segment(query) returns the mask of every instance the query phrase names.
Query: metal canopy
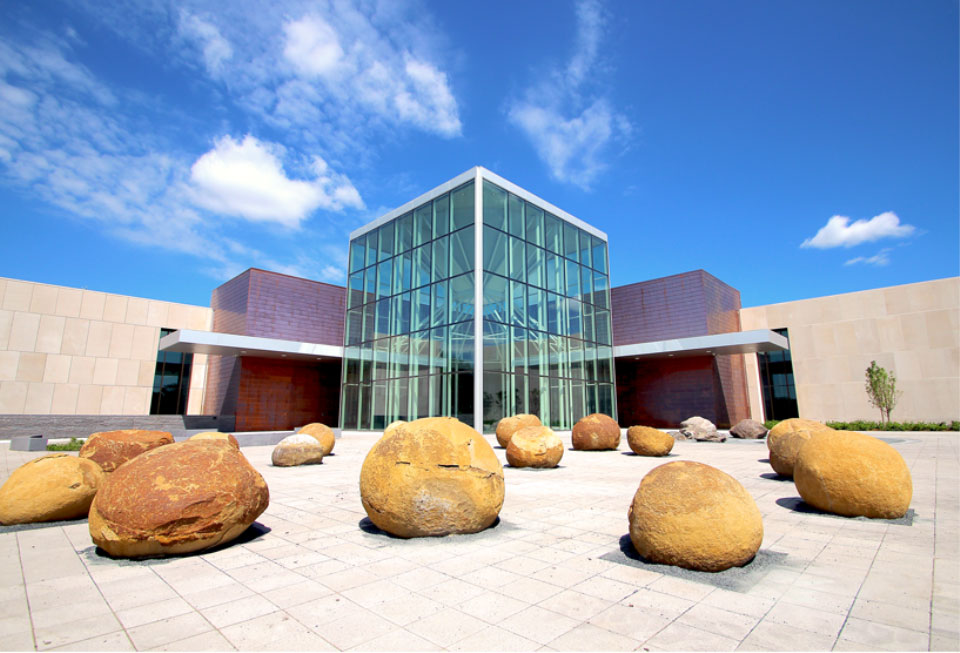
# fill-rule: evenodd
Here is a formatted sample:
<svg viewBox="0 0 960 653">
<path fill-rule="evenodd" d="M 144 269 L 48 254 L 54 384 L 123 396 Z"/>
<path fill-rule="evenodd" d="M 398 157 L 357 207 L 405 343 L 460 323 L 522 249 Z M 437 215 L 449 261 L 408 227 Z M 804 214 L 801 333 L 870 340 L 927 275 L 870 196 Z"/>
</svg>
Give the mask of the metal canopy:
<svg viewBox="0 0 960 653">
<path fill-rule="evenodd" d="M 202 331 L 182 329 L 171 333 L 161 339 L 159 345 L 161 351 L 232 356 L 247 356 L 282 359 L 319 361 L 324 360 L 340 360 L 343 356 L 343 347 L 303 342 Z"/>
<path fill-rule="evenodd" d="M 761 329 L 754 330 L 632 344 L 613 346 L 614 358 L 650 358 L 742 354 L 788 350 L 789 346 L 787 338 L 771 330 Z"/>
</svg>

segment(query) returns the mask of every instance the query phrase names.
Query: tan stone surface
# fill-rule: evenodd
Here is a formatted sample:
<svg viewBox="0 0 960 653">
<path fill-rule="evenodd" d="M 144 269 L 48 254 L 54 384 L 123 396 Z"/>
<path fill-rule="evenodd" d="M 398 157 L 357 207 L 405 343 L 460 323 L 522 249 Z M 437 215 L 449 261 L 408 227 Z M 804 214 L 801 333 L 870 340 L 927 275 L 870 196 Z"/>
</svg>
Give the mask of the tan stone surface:
<svg viewBox="0 0 960 653">
<path fill-rule="evenodd" d="M 530 414 L 519 414 L 503 418 L 498 422 L 496 429 L 496 438 L 501 447 L 507 447 L 513 434 L 523 428 L 530 426 L 540 426 L 541 422 L 538 416 Z"/>
<path fill-rule="evenodd" d="M 309 435 L 317 440 L 322 447 L 324 456 L 328 455 L 333 449 L 335 445 L 335 434 L 331 428 L 321 423 L 312 423 L 306 425 L 299 429 L 298 433 Z"/>
<path fill-rule="evenodd" d="M 175 441 L 169 432 L 142 430 L 117 430 L 94 433 L 86 440 L 79 453 L 80 457 L 91 459 L 98 464 L 106 472 L 113 472 L 124 463 L 145 452 L 158 447 L 171 444 Z"/>
<path fill-rule="evenodd" d="M 404 538 L 476 532 L 488 528 L 496 519 L 504 501 L 504 479 L 502 466 L 492 448 L 482 436 L 469 426 L 453 418 L 426 418 L 411 422 L 382 437 L 370 450 L 363 463 L 360 479 L 361 501 L 371 521 L 382 530 Z"/>
<path fill-rule="evenodd" d="M 92 461 L 63 453 L 53 453 L 27 462 L 14 471 L 0 489 L 0 524 L 18 524 L 72 519 L 85 516 L 104 476 L 99 466 Z"/>
<path fill-rule="evenodd" d="M 696 570 L 714 572 L 746 564 L 756 555 L 763 538 L 762 516 L 752 497 L 736 479 L 711 466 L 696 462 L 678 461 L 656 467 L 643 478 L 628 512 L 631 540 L 638 553 L 649 560 Z"/>
<path fill-rule="evenodd" d="M 812 437 L 813 433 L 821 431 L 797 430 L 787 432 L 780 435 L 769 449 L 769 458 L 771 467 L 779 475 L 792 478 L 794 474 L 794 467 L 801 447 Z"/>
<path fill-rule="evenodd" d="M 797 489 L 804 501 L 817 508 L 840 515 L 890 519 L 903 516 L 909 508 L 912 497 L 912 477 L 903 457 L 890 445 L 876 438 L 856 432 L 832 431 L 814 434 L 801 448 L 794 469 L 794 479 Z"/>
<path fill-rule="evenodd" d="M 526 426 L 513 433 L 505 453 L 508 463 L 514 467 L 552 468 L 557 466 L 562 458 L 564 451 L 563 441 L 547 426 Z"/>
<path fill-rule="evenodd" d="M 233 434 L 221 432 L 201 432 L 192 436 L 187 440 L 222 440 L 227 442 L 239 450 L 239 444 L 236 438 Z"/>
<path fill-rule="evenodd" d="M 209 548 L 234 539 L 250 526 L 269 504 L 269 491 L 263 478 L 239 451 L 224 441 L 198 440 L 178 443 L 151 450 L 131 461 L 106 478 L 90 509 L 89 530 L 94 543 L 114 557 L 135 557 L 180 554 Z"/>
<path fill-rule="evenodd" d="M 397 420 L 392 422 L 388 425 L 384 431 L 384 435 L 387 435 L 395 429 L 408 423 L 403 420 Z"/>
<path fill-rule="evenodd" d="M 274 466 L 286 467 L 308 464 L 321 464 L 324 456 L 324 446 L 314 437 L 305 433 L 298 433 L 284 438 L 274 447 L 271 458 Z"/>
<path fill-rule="evenodd" d="M 670 453 L 675 441 L 673 437 L 667 433 L 655 428 L 640 425 L 628 427 L 627 432 L 627 441 L 631 450 L 638 455 L 645 456 L 664 456 Z"/>
<path fill-rule="evenodd" d="M 575 450 L 609 450 L 618 448 L 621 437 L 620 426 L 610 417 L 603 414 L 595 413 L 581 418 L 574 426 L 572 433 L 572 445 Z"/>
<path fill-rule="evenodd" d="M 786 434 L 800 430 L 807 431 L 813 433 L 832 429 L 824 424 L 815 420 L 799 418 L 791 418 L 778 423 L 768 432 L 766 441 L 768 449 L 772 451 L 778 439 Z"/>
</svg>

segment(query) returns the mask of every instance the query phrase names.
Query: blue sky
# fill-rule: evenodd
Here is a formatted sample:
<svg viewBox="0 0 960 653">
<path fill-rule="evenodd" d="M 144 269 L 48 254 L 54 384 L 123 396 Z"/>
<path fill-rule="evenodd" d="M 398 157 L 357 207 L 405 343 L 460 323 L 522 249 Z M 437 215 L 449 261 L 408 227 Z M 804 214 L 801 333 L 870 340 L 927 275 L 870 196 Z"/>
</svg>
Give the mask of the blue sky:
<svg viewBox="0 0 960 653">
<path fill-rule="evenodd" d="M 614 286 L 701 268 L 740 290 L 745 307 L 958 275 L 958 258 L 958 5 L 956 1 L 741 1 L 405 2 L 274 2 L 268 12 L 258 3 L 119 1 L 104 3 L 39 0 L 0 4 L 0 275 L 207 306 L 211 288 L 252 266 L 343 284 L 348 232 L 474 165 L 483 165 L 608 233 Z"/>
</svg>

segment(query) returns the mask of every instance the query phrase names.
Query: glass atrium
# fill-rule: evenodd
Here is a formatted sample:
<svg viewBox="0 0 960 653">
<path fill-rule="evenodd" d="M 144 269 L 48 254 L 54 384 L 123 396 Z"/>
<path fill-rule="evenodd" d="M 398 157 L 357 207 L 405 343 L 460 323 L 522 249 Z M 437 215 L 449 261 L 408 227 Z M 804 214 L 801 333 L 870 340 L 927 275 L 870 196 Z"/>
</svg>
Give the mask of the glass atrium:
<svg viewBox="0 0 960 653">
<path fill-rule="evenodd" d="M 392 421 L 450 414 L 479 429 L 491 431 L 502 416 L 532 412 L 553 428 L 568 429 L 583 415 L 600 411 L 616 418 L 606 235 L 483 168 L 475 168 L 350 235 L 341 417 L 342 429 L 381 430 Z"/>
</svg>

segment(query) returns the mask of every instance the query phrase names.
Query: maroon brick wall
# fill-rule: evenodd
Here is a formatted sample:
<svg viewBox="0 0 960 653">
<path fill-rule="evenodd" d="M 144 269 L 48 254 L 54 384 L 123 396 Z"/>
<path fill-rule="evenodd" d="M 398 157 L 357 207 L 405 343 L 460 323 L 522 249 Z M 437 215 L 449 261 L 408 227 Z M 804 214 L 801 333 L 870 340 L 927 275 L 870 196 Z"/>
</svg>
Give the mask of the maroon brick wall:
<svg viewBox="0 0 960 653">
<path fill-rule="evenodd" d="M 250 276 L 246 321 L 246 335 L 274 338 L 339 346 L 343 345 L 346 288 L 276 273 L 253 269 Z"/>
<path fill-rule="evenodd" d="M 613 345 L 656 341 L 665 339 L 697 336 L 706 334 L 707 313 L 704 296 L 703 271 L 699 270 L 613 288 L 611 292 Z"/>
<path fill-rule="evenodd" d="M 239 381 L 235 431 L 288 430 L 312 422 L 321 422 L 331 426 L 338 424 L 339 382 L 339 363 L 315 363 L 262 358 L 244 357 Z M 331 379 L 336 380 L 336 387 L 331 388 Z"/>
</svg>

